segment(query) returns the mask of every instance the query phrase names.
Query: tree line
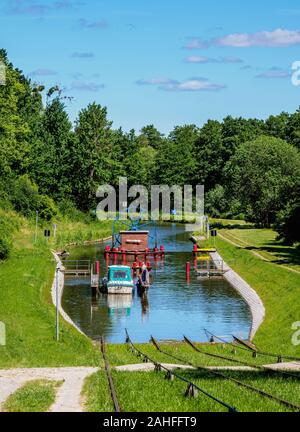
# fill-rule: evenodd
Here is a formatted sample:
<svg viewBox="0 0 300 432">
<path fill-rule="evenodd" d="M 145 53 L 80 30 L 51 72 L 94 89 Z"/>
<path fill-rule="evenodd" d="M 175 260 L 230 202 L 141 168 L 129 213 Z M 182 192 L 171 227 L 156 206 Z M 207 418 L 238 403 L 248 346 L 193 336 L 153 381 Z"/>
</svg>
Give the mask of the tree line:
<svg viewBox="0 0 300 432">
<path fill-rule="evenodd" d="M 96 208 L 96 190 L 99 185 L 105 183 L 117 186 L 120 176 L 127 176 L 129 185 L 138 184 L 149 187 L 153 184 L 180 185 L 193 185 L 204 184 L 206 192 L 206 211 L 213 217 L 243 218 L 264 227 L 274 226 L 281 236 L 291 243 L 300 240 L 300 108 L 293 115 L 285 112 L 264 120 L 227 117 L 222 121 L 209 120 L 201 127 L 194 125 L 176 126 L 167 137 L 161 133 L 152 125 L 147 125 L 138 132 L 114 129 L 106 108 L 94 102 L 80 111 L 74 125 L 70 121 L 65 107 L 66 97 L 58 87 L 47 89 L 25 77 L 22 71 L 14 67 L 9 61 L 5 50 L 0 50 L 0 60 L 6 64 L 6 86 L 0 86 L 0 206 L 4 209 L 12 208 L 31 218 L 37 210 L 42 218 L 49 220 L 59 213 L 73 216 L 82 212 L 87 214 Z M 47 99 L 44 105 L 43 96 Z"/>
</svg>

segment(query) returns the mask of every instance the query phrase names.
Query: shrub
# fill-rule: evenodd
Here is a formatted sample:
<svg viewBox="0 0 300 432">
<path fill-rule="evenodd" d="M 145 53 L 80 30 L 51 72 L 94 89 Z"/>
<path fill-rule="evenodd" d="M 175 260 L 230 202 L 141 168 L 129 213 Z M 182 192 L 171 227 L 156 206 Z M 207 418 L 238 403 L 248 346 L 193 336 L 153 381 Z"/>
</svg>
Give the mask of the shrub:
<svg viewBox="0 0 300 432">
<path fill-rule="evenodd" d="M 39 213 L 39 217 L 44 220 L 49 221 L 58 214 L 58 210 L 53 200 L 47 196 L 45 195 L 38 195 L 37 200 L 37 207 L 36 207 Z"/>
<path fill-rule="evenodd" d="M 4 238 L 0 238 L 0 260 L 4 260 L 8 258 L 10 253 L 11 248 L 9 242 Z"/>
</svg>

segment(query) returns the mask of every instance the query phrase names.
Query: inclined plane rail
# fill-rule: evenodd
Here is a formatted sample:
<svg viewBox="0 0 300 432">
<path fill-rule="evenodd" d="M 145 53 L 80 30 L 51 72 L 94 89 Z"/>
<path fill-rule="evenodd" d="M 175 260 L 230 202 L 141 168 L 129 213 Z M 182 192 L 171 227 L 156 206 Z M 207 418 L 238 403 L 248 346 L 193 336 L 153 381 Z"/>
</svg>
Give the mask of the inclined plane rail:
<svg viewBox="0 0 300 432">
<path fill-rule="evenodd" d="M 105 368 L 106 373 L 109 385 L 111 396 L 115 412 L 121 412 L 121 410 L 116 391 L 113 379 L 112 377 L 110 365 L 107 358 L 106 353 L 106 349 L 105 342 L 103 337 L 101 337 L 101 350 L 104 362 Z"/>
<path fill-rule="evenodd" d="M 225 344 L 230 345 L 241 350 L 248 352 L 252 352 L 255 356 L 259 356 L 257 355 L 263 356 L 277 358 L 277 363 L 281 363 L 284 359 L 293 361 L 298 362 L 300 362 L 300 358 L 282 354 L 278 354 L 266 352 L 247 345 L 246 343 L 237 337 L 233 335 L 233 337 L 237 344 L 232 343 L 227 341 L 221 337 L 215 335 L 211 332 L 206 329 L 204 329 L 205 333 L 209 334 L 215 339 L 216 339 Z M 236 345 L 239 344 L 241 345 Z"/>
<path fill-rule="evenodd" d="M 198 366 L 191 362 L 174 355 L 163 350 L 161 348 L 159 344 L 154 337 L 151 336 L 151 341 L 158 351 L 167 356 L 175 360 L 180 362 L 181 364 L 185 364 L 193 367 L 197 369 L 208 373 L 212 375 L 217 376 L 232 382 L 239 386 L 244 387 L 247 389 L 257 393 L 264 397 L 271 399 L 294 410 L 300 411 L 300 406 L 291 402 L 285 400 L 277 396 L 267 392 L 237 379 L 230 377 L 223 373 L 218 371 L 213 370 L 203 366 Z"/>
<path fill-rule="evenodd" d="M 188 387 L 186 394 L 194 394 L 194 390 L 198 391 L 215 402 L 219 404 L 228 409 L 229 412 L 237 412 L 238 410 L 234 407 L 230 405 L 201 388 L 197 385 L 191 381 L 180 375 L 176 372 L 172 371 L 162 364 L 154 360 L 144 353 L 138 348 L 132 342 L 126 328 L 126 342 L 131 348 L 133 353 L 138 353 L 138 355 L 143 357 L 145 361 L 153 363 L 156 371 L 161 371 L 163 370 L 167 372 L 166 378 L 170 379 L 173 377 L 178 379 L 181 381 L 187 383 Z"/>
<path fill-rule="evenodd" d="M 203 355 L 224 360 L 227 361 L 233 362 L 241 365 L 244 366 L 270 372 L 273 374 L 277 374 L 285 376 L 289 378 L 293 378 L 300 379 L 300 375 L 297 375 L 293 373 L 285 371 L 285 370 L 274 369 L 271 367 L 260 365 L 258 365 L 244 361 L 236 359 L 233 358 L 211 353 L 202 350 L 195 346 L 190 340 L 190 339 L 185 336 L 184 337 L 184 341 L 188 343 L 194 350 Z"/>
</svg>

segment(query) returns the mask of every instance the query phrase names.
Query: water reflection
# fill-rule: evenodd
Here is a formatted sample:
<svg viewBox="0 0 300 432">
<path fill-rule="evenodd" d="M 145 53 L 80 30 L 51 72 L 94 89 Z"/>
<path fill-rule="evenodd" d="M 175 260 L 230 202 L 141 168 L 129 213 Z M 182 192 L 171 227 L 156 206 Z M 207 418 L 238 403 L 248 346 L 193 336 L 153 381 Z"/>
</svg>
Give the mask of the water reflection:
<svg viewBox="0 0 300 432">
<path fill-rule="evenodd" d="M 66 279 L 63 299 L 63 307 L 81 329 L 89 336 L 94 339 L 99 339 L 102 334 L 110 342 L 117 343 L 124 342 L 125 336 L 125 327 L 129 330 L 134 340 L 142 342 L 148 341 L 151 334 L 160 339 L 182 339 L 183 333 L 195 340 L 207 340 L 202 328 L 208 328 L 216 334 L 223 335 L 237 333 L 247 336 L 251 321 L 251 314 L 246 304 L 234 289 L 223 279 L 211 280 L 197 280 L 197 276 L 191 272 L 191 278 L 187 284 L 185 273 L 185 265 L 187 261 L 192 261 L 191 244 L 188 240 L 190 234 L 185 232 L 184 227 L 173 224 L 163 226 L 160 230 L 160 243 L 165 245 L 166 253 L 164 262 L 160 261 L 152 262 L 152 285 L 148 291 L 139 292 L 136 288 L 132 296 L 114 296 L 102 294 L 97 298 L 92 297 L 88 279 Z M 104 276 L 106 269 L 103 253 L 104 244 L 73 249 L 71 259 L 100 259 L 101 275 Z"/>
</svg>

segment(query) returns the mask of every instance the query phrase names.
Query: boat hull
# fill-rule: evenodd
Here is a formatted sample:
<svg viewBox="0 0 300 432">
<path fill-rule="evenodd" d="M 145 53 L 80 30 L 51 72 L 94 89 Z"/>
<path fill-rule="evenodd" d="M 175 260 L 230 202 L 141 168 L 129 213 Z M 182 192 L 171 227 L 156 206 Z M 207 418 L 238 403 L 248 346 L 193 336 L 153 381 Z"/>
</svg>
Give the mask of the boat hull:
<svg viewBox="0 0 300 432">
<path fill-rule="evenodd" d="M 107 294 L 111 294 L 116 295 L 116 294 L 125 295 L 132 294 L 133 290 L 133 286 L 108 286 L 106 290 L 107 290 Z"/>
</svg>

